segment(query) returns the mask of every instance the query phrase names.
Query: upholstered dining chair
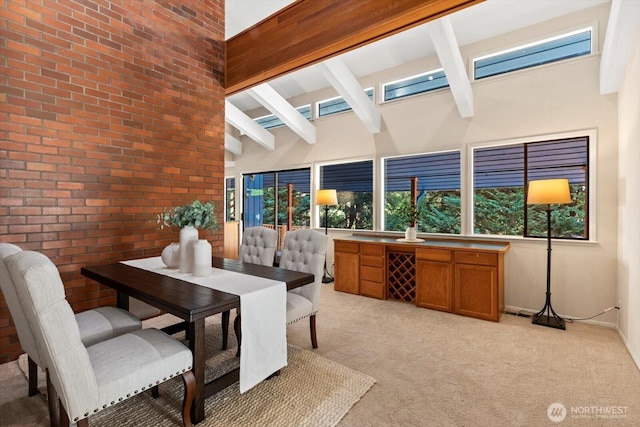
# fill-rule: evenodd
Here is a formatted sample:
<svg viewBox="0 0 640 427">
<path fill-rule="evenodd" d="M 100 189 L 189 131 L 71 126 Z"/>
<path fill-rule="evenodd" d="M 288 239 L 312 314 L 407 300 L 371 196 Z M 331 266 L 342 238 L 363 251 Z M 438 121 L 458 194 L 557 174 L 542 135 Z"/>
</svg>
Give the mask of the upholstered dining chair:
<svg viewBox="0 0 640 427">
<path fill-rule="evenodd" d="M 276 251 L 278 235 L 277 231 L 275 230 L 260 226 L 248 227 L 243 231 L 242 241 L 239 250 L 238 260 L 242 262 L 262 265 L 267 266 L 273 266 Z M 227 311 L 222 313 L 222 328 L 223 340 L 222 351 L 227 349 L 228 331 L 230 312 Z M 239 325 L 235 324 L 235 328 L 238 341 L 240 341 L 239 330 Z M 239 357 L 239 347 L 237 353 Z"/>
<path fill-rule="evenodd" d="M 8 243 L 0 243 L 0 287 L 7 303 L 9 310 L 14 322 L 21 346 L 28 356 L 28 395 L 32 396 L 38 393 L 38 366 L 45 371 L 47 367 L 45 358 L 37 348 L 36 343 L 21 306 L 12 280 L 4 264 L 4 258 L 22 251 L 21 247 Z M 82 343 L 86 346 L 90 346 L 104 340 L 137 330 L 141 329 L 141 321 L 137 317 L 126 311 L 113 307 L 107 306 L 85 311 L 75 315 L 79 330 Z M 55 407 L 56 398 L 51 391 L 48 395 L 50 409 Z M 54 410 L 51 415 L 55 425 L 57 414 Z"/>
<path fill-rule="evenodd" d="M 178 375 L 182 375 L 185 391 L 182 407 L 183 424 L 191 427 L 190 412 L 195 389 L 195 378 L 192 370 L 192 352 L 180 342 L 160 331 L 152 328 L 142 329 L 105 340 L 88 347 L 83 344 L 77 320 L 65 296 L 64 287 L 56 267 L 45 255 L 32 251 L 20 251 L 5 257 L 3 263 L 13 283 L 20 306 L 38 352 L 45 361 L 48 386 L 56 391 L 60 404 L 60 420 L 66 427 L 71 421 L 79 426 L 88 426 L 88 417 L 102 410 Z"/>
<path fill-rule="evenodd" d="M 279 264 L 281 268 L 314 274 L 314 282 L 287 292 L 287 325 L 308 317 L 310 321 L 310 330 L 312 347 L 317 349 L 316 324 L 316 315 L 319 309 L 320 295 L 326 251 L 327 241 L 327 235 L 308 229 L 301 229 L 287 232 L 282 250 Z"/>
<path fill-rule="evenodd" d="M 239 250 L 239 261 L 244 262 L 268 266 L 272 266 L 274 262 L 277 243 L 277 231 L 269 228 L 259 226 L 257 227 L 249 227 L 244 230 L 241 244 Z"/>
</svg>

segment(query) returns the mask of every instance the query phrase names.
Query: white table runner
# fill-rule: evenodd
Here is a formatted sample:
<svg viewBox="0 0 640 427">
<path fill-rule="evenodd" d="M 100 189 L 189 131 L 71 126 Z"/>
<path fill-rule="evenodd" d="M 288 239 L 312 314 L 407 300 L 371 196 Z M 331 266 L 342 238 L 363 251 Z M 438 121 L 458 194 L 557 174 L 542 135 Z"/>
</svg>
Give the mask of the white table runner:
<svg viewBox="0 0 640 427">
<path fill-rule="evenodd" d="M 177 270 L 167 268 L 159 256 L 143 259 L 122 261 L 123 264 L 150 271 L 239 296 L 242 310 L 241 330 L 242 340 L 240 359 L 240 392 L 244 393 L 276 371 L 287 365 L 286 322 L 286 284 L 279 281 L 213 268 L 210 276 L 196 277 L 188 273 L 181 273 Z"/>
</svg>

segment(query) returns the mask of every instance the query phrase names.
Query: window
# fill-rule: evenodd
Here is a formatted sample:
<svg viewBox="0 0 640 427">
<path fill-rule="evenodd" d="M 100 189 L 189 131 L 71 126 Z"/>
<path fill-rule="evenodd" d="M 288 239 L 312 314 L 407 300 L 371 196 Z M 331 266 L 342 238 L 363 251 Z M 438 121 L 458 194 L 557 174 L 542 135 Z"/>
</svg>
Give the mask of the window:
<svg viewBox="0 0 640 427">
<path fill-rule="evenodd" d="M 225 178 L 225 221 L 236 221 L 235 184 L 235 178 Z"/>
<path fill-rule="evenodd" d="M 269 129 L 284 126 L 285 124 L 278 117 L 273 114 L 260 117 L 254 119 L 255 122 L 259 124 L 266 129 Z M 307 120 L 311 120 L 311 108 L 310 104 L 302 106 L 295 109 L 307 119 Z"/>
<path fill-rule="evenodd" d="M 412 221 L 410 217 L 409 210 L 412 205 L 412 187 L 415 188 L 415 204 L 417 212 L 416 224 L 417 230 L 423 232 L 460 234 L 461 230 L 460 195 L 461 170 L 460 157 L 460 152 L 451 152 L 389 158 L 383 159 L 384 175 L 384 214 L 385 218 L 384 229 L 390 231 L 404 231 Z"/>
<path fill-rule="evenodd" d="M 337 189 L 338 206 L 328 206 L 328 228 L 359 229 L 373 230 L 373 160 L 363 161 L 321 166 L 319 172 L 321 189 Z M 324 215 L 320 220 L 320 224 L 325 225 Z"/>
<path fill-rule="evenodd" d="M 474 76 L 475 80 L 558 61 L 584 55 L 591 54 L 591 46 L 592 28 L 587 28 L 544 40 L 482 57 L 474 59 Z"/>
<path fill-rule="evenodd" d="M 309 228 L 310 224 L 310 168 L 250 174 L 243 175 L 244 185 L 244 227 L 262 226 L 273 229 L 278 230 L 278 250 L 281 249 L 287 231 L 299 228 Z"/>
<path fill-rule="evenodd" d="M 318 102 L 317 107 L 317 116 L 322 117 L 334 114 L 352 109 L 345 100 L 341 97 L 337 97 Z M 373 101 L 374 92 L 373 88 L 365 88 L 365 94 Z"/>
<path fill-rule="evenodd" d="M 474 234 L 515 235 L 531 237 L 545 237 L 547 232 L 545 206 L 525 204 L 525 190 L 531 180 L 558 178 L 569 178 L 572 204 L 553 206 L 552 217 L 552 237 L 557 238 L 578 239 L 587 240 L 589 236 L 588 218 L 589 206 L 589 136 L 579 137 L 473 149 L 474 203 Z"/>
<path fill-rule="evenodd" d="M 449 86 L 446 76 L 442 68 L 407 78 L 387 83 L 383 85 L 383 89 L 384 101 L 388 101 L 434 90 Z"/>
</svg>

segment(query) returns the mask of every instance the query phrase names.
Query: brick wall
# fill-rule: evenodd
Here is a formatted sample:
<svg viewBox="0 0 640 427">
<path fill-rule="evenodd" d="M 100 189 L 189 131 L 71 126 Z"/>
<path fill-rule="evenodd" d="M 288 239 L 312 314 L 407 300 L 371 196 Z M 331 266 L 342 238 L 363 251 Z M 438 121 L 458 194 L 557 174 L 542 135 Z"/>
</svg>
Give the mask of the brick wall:
<svg viewBox="0 0 640 427">
<path fill-rule="evenodd" d="M 81 266 L 159 254 L 163 247 L 178 239 L 178 229 L 159 229 L 154 219 L 160 210 L 196 199 L 215 201 L 219 222 L 223 214 L 224 142 L 224 0 L 129 0 L 6 0 L 0 7 L 0 240 L 44 253 L 57 264 L 65 285 L 68 300 L 76 311 L 116 302 L 114 292 L 80 276 Z M 0 295 L 0 363 L 14 359 L 22 352 L 4 298 Z M 200 232 L 210 240 L 217 255 L 223 254 L 223 230 L 213 234 Z"/>
</svg>

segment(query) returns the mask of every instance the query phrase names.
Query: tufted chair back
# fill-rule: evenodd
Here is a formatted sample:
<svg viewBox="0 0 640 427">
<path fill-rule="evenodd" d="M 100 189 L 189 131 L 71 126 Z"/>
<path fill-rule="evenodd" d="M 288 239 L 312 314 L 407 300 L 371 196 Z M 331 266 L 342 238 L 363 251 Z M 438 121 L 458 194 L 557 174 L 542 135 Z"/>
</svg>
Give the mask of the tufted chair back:
<svg viewBox="0 0 640 427">
<path fill-rule="evenodd" d="M 4 259 L 14 254 L 22 251 L 20 247 L 9 243 L 0 243 L 0 287 L 4 296 L 10 312 L 15 324 L 19 340 L 22 348 L 37 365 L 46 368 L 44 357 L 40 353 L 22 308 L 11 277 L 4 263 Z"/>
<path fill-rule="evenodd" d="M 48 368 L 50 379 L 59 395 L 60 400 L 68 411 L 74 411 L 74 407 L 97 407 L 97 382 L 87 350 L 82 342 L 78 324 L 71 308 L 65 297 L 64 287 L 56 267 L 44 254 L 31 251 L 21 251 L 5 258 L 4 263 L 13 281 L 18 299 L 28 325 L 36 342 L 40 355 L 45 361 L 44 365 Z"/>
<path fill-rule="evenodd" d="M 320 291 L 322 281 L 326 251 L 327 241 L 327 235 L 309 229 L 299 229 L 301 230 L 290 231 L 286 234 L 279 265 L 281 268 L 314 274 L 315 279 L 313 283 L 295 289 L 288 292 L 300 295 L 310 301 L 312 305 L 311 315 L 316 313 L 319 307 Z"/>
<path fill-rule="evenodd" d="M 239 261 L 244 262 L 267 266 L 272 266 L 274 261 L 277 242 L 277 231 L 264 227 L 249 227 L 244 230 L 241 245 L 239 249 Z"/>
</svg>

